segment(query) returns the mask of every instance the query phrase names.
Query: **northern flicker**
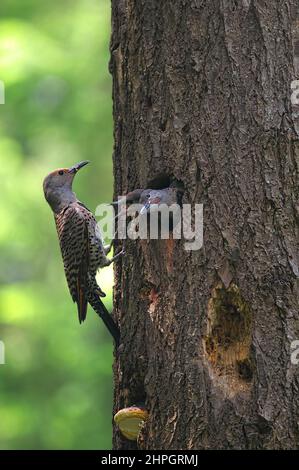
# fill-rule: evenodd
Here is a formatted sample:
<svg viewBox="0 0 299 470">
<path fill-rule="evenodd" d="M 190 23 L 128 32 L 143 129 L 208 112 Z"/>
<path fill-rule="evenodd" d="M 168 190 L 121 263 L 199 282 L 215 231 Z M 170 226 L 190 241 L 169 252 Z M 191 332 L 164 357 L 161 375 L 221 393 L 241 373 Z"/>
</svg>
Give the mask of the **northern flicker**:
<svg viewBox="0 0 299 470">
<path fill-rule="evenodd" d="M 45 197 L 54 214 L 59 241 L 63 260 L 65 273 L 70 293 L 78 308 L 79 323 L 86 319 L 88 302 L 102 319 L 118 345 L 119 340 L 119 330 L 100 298 L 105 295 L 101 290 L 96 281 L 96 274 L 99 268 L 108 266 L 124 252 L 117 253 L 111 260 L 106 257 L 112 246 L 104 246 L 96 219 L 88 208 L 78 200 L 72 189 L 72 184 L 75 176 L 79 170 L 90 162 L 83 161 L 70 168 L 63 168 L 53 171 L 45 178 L 43 185 Z"/>
<path fill-rule="evenodd" d="M 181 204 L 182 191 L 178 188 L 174 187 L 170 187 L 162 189 L 152 189 L 146 190 L 141 193 L 140 200 L 140 204 L 144 204 L 140 212 L 141 215 L 148 213 L 152 211 L 159 210 L 159 207 L 163 204 L 169 207 L 172 205 L 176 204 L 180 206 Z"/>
<path fill-rule="evenodd" d="M 119 206 L 125 202 L 127 205 L 134 204 L 141 204 L 145 206 L 141 210 L 141 214 L 150 211 L 154 206 L 158 206 L 162 204 L 165 204 L 169 206 L 173 204 L 181 205 L 182 199 L 183 189 L 173 184 L 166 188 L 160 189 L 136 189 L 128 193 L 117 201 L 112 202 L 112 206 Z"/>
<path fill-rule="evenodd" d="M 140 204 L 141 206 L 139 213 L 142 216 L 147 215 L 149 219 L 151 213 L 160 211 L 162 206 L 163 205 L 168 206 L 177 205 L 177 209 L 169 214 L 169 228 L 171 231 L 180 219 L 178 213 L 182 204 L 183 189 L 175 183 L 166 188 L 160 189 L 136 189 L 128 193 L 117 201 L 113 201 L 112 205 L 121 207 L 125 202 L 128 207 L 132 204 Z"/>
</svg>

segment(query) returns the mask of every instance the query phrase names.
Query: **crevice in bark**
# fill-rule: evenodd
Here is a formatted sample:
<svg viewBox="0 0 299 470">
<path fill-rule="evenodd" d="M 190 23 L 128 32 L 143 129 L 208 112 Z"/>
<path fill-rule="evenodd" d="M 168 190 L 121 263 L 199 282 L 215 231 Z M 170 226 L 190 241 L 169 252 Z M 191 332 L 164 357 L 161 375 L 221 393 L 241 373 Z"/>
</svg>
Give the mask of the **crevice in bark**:
<svg viewBox="0 0 299 470">
<path fill-rule="evenodd" d="M 233 283 L 227 288 L 220 282 L 213 290 L 212 295 L 208 303 L 208 317 L 207 334 L 204 338 L 204 345 L 205 353 L 215 373 L 220 377 L 226 377 L 230 380 L 224 382 L 226 387 L 228 386 L 233 393 L 238 391 L 244 387 L 244 383 L 249 383 L 253 377 L 253 368 L 250 356 L 250 351 L 252 331 L 252 316 L 249 307 L 243 298 L 238 287 Z"/>
<path fill-rule="evenodd" d="M 120 390 L 119 401 L 119 407 L 117 411 L 120 409 L 132 406 L 144 406 L 146 399 L 146 394 L 144 386 L 144 382 L 146 373 L 145 362 L 144 357 L 140 357 L 140 361 L 136 364 L 134 369 L 123 363 L 125 359 L 121 353 L 120 355 L 120 371 L 126 370 L 128 367 L 128 372 L 126 376 L 121 384 Z"/>
<path fill-rule="evenodd" d="M 147 184 L 147 187 L 153 189 L 163 189 L 170 186 L 172 179 L 173 178 L 169 175 L 165 173 L 160 173 L 155 177 L 149 180 Z"/>
<path fill-rule="evenodd" d="M 171 186 L 180 189 L 183 194 L 184 188 L 184 183 L 173 176 L 173 175 L 165 173 L 159 173 L 158 175 L 153 178 L 149 179 L 146 185 L 147 188 L 149 188 L 157 190 L 166 188 Z"/>
</svg>

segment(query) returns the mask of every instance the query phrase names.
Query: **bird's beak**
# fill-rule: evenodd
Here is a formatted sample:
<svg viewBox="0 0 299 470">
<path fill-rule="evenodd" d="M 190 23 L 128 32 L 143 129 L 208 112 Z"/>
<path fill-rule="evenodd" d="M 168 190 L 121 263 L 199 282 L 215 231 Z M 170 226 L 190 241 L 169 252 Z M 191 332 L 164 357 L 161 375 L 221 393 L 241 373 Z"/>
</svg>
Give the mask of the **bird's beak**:
<svg viewBox="0 0 299 470">
<path fill-rule="evenodd" d="M 159 197 L 152 197 L 148 199 L 148 200 L 141 209 L 139 214 L 142 215 L 149 213 L 153 211 L 159 210 L 159 206 L 161 202 L 161 198 Z"/>
<path fill-rule="evenodd" d="M 111 202 L 110 205 L 112 205 L 114 207 L 120 207 L 125 204 L 127 203 L 127 197 L 125 196 L 120 198 L 116 201 Z"/>
<path fill-rule="evenodd" d="M 81 162 L 80 162 L 76 164 L 70 168 L 69 168 L 68 172 L 71 173 L 76 174 L 79 170 L 91 162 L 87 161 L 83 161 Z"/>
<path fill-rule="evenodd" d="M 152 205 L 148 202 L 141 208 L 140 213 L 140 215 L 144 215 L 148 213 L 150 210 L 150 206 Z"/>
<path fill-rule="evenodd" d="M 119 199 L 121 200 L 113 201 L 109 204 L 113 206 L 116 207 L 120 206 L 123 200 L 124 199 Z"/>
</svg>

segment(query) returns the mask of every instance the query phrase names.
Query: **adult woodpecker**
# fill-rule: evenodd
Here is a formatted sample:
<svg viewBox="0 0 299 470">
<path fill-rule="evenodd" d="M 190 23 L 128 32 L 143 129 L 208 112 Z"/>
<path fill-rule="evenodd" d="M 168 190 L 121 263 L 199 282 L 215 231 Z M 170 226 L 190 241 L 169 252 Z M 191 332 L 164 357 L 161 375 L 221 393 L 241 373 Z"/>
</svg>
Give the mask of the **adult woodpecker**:
<svg viewBox="0 0 299 470">
<path fill-rule="evenodd" d="M 43 186 L 45 197 L 54 214 L 59 241 L 63 260 L 65 273 L 70 293 L 74 302 L 77 304 L 79 320 L 80 324 L 85 320 L 89 303 L 102 319 L 117 344 L 119 343 L 119 329 L 100 298 L 105 296 L 95 280 L 98 269 L 109 265 L 123 253 L 122 251 L 110 259 L 106 258 L 113 245 L 104 246 L 96 219 L 90 210 L 81 202 L 77 198 L 72 188 L 73 180 L 78 171 L 88 164 L 88 161 L 83 161 L 71 167 L 58 169 L 52 172 L 44 179 Z"/>
</svg>

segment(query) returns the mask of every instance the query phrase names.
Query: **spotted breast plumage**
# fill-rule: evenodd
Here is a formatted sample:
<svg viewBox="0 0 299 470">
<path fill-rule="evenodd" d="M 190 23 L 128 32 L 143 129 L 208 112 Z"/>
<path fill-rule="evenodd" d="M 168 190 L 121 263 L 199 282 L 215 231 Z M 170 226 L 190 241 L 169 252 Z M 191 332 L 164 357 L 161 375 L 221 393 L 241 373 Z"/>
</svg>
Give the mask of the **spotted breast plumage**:
<svg viewBox="0 0 299 470">
<path fill-rule="evenodd" d="M 110 261 L 106 256 L 105 249 L 102 242 L 96 221 L 91 212 L 83 205 L 77 202 L 71 204 L 59 213 L 55 215 L 55 219 L 63 260 L 65 272 L 69 288 L 73 301 L 77 303 L 80 323 L 85 320 L 86 316 L 88 302 L 90 299 L 90 293 L 92 294 L 98 290 L 100 295 L 103 295 L 98 286 L 95 277 L 99 268 L 109 265 Z"/>
</svg>

